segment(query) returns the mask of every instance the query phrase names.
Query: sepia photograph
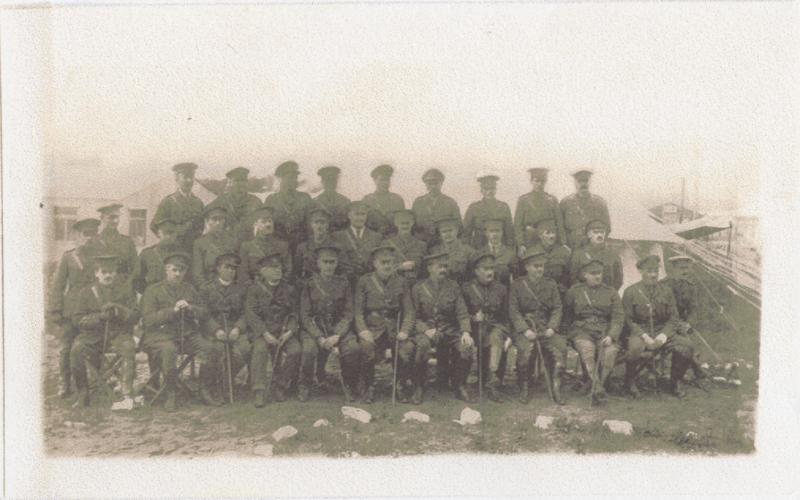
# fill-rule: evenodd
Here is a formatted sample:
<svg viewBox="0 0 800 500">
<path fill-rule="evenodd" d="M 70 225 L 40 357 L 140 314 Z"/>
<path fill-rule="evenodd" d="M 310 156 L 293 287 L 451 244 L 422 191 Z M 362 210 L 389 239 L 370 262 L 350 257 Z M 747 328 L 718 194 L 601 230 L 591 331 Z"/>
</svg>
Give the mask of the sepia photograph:
<svg viewBox="0 0 800 500">
<path fill-rule="evenodd" d="M 33 291 L 25 341 L 35 349 L 25 382 L 39 417 L 27 423 L 41 439 L 42 459 L 68 466 L 86 459 L 247 461 L 268 468 L 282 460 L 332 460 L 331 471 L 363 460 L 449 457 L 752 459 L 759 453 L 759 402 L 766 368 L 762 352 L 762 263 L 768 253 L 764 213 L 783 199 L 795 204 L 796 178 L 789 179 L 777 201 L 765 191 L 774 181 L 764 138 L 768 81 L 784 76 L 791 46 L 776 50 L 792 34 L 765 34 L 781 10 L 755 4 L 442 4 L 67 5 L 4 8 L 3 105 L 9 116 L 28 116 L 31 126 L 4 117 L 4 189 L 27 193 L 28 247 L 4 246 L 4 310 L 11 308 L 8 295 Z M 25 288 L 16 289 L 8 247 L 39 264 L 27 270 Z M 27 170 L 38 184 L 23 187 L 7 180 Z M 31 40 L 30 54 L 9 56 L 7 48 Z M 15 373 L 8 351 L 4 356 L 4 374 Z"/>
</svg>

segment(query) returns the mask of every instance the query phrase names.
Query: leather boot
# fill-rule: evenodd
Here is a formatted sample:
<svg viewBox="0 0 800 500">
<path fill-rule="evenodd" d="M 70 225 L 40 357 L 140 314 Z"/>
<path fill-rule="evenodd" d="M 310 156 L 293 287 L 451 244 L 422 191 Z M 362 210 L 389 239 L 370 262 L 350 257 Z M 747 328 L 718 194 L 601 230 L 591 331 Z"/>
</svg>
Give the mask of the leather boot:
<svg viewBox="0 0 800 500">
<path fill-rule="evenodd" d="M 635 380 L 639 370 L 639 363 L 635 362 L 630 362 L 626 364 L 625 377 L 624 382 L 625 390 L 631 398 L 637 399 L 641 396 L 636 384 Z"/>
<path fill-rule="evenodd" d="M 164 409 L 169 412 L 173 412 L 177 409 L 175 392 L 173 388 L 173 390 L 168 390 L 166 395 L 166 399 L 164 405 Z"/>
<path fill-rule="evenodd" d="M 68 398 L 72 394 L 71 385 L 68 380 L 64 380 L 59 383 L 58 394 L 62 399 Z"/>
<path fill-rule="evenodd" d="M 492 377 L 487 385 L 486 384 L 488 398 L 493 401 L 498 403 L 502 403 L 503 399 L 502 395 L 499 389 L 499 381 L 496 376 L 492 373 Z"/>
<path fill-rule="evenodd" d="M 90 397 L 89 393 L 88 388 L 79 388 L 77 394 L 76 398 L 71 408 L 87 407 L 91 406 L 90 405 Z"/>
<path fill-rule="evenodd" d="M 309 390 L 308 386 L 304 384 L 300 384 L 298 388 L 298 401 L 302 402 L 306 402 L 308 400 L 309 396 Z"/>
<path fill-rule="evenodd" d="M 265 405 L 265 392 L 262 388 L 261 390 L 255 390 L 254 393 L 254 406 L 257 408 L 263 408 Z"/>
<path fill-rule="evenodd" d="M 374 385 L 369 385 L 371 386 L 368 386 L 364 394 L 363 398 L 363 402 L 366 404 L 371 404 L 374 400 L 374 395 L 375 389 Z"/>
<path fill-rule="evenodd" d="M 200 397 L 204 404 L 211 406 L 222 406 L 223 402 L 213 396 L 209 390 L 204 386 L 200 390 Z"/>
<path fill-rule="evenodd" d="M 674 355 L 673 354 L 672 359 L 670 378 L 670 392 L 679 399 L 682 399 L 686 394 L 681 388 L 681 381 L 687 366 L 684 360 L 678 356 Z"/>
<path fill-rule="evenodd" d="M 402 382 L 398 382 L 396 388 L 396 396 L 399 402 L 405 404 L 409 403 L 408 391 L 407 391 L 405 386 Z"/>
<path fill-rule="evenodd" d="M 527 404 L 529 400 L 529 389 L 527 379 L 520 384 L 519 402 L 523 404 Z"/>
<path fill-rule="evenodd" d="M 275 385 L 272 389 L 273 399 L 277 402 L 283 402 L 287 399 L 283 390 L 284 389 L 279 386 Z"/>
<path fill-rule="evenodd" d="M 468 391 L 466 385 L 459 385 L 455 391 L 455 395 L 456 399 L 462 400 L 467 402 L 471 402 L 471 396 Z"/>
<path fill-rule="evenodd" d="M 422 403 L 423 399 L 423 395 L 424 391 L 422 386 L 417 386 L 414 391 L 412 398 L 412 403 L 416 405 L 420 405 Z"/>
<path fill-rule="evenodd" d="M 556 368 L 554 371 L 552 383 L 553 398 L 557 405 L 564 405 L 565 403 L 564 399 L 562 398 L 560 389 L 561 387 L 561 382 L 560 369 Z"/>
</svg>

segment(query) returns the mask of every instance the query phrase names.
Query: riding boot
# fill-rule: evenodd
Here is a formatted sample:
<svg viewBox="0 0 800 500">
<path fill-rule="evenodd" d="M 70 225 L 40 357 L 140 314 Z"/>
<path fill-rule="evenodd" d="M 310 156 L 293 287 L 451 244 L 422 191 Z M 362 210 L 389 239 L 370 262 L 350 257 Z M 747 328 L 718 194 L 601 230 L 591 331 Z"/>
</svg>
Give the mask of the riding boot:
<svg viewBox="0 0 800 500">
<path fill-rule="evenodd" d="M 565 403 L 564 399 L 562 398 L 560 389 L 561 387 L 561 371 L 562 371 L 560 367 L 555 367 L 553 374 L 552 384 L 553 398 L 555 402 L 559 405 L 564 405 Z"/>
<path fill-rule="evenodd" d="M 529 384 L 528 380 L 529 376 L 529 370 L 528 366 L 521 367 L 519 365 L 517 371 L 517 376 L 519 388 L 519 401 L 523 404 L 527 404 L 529 400 L 529 396 L 528 394 L 529 388 Z"/>
<path fill-rule="evenodd" d="M 626 363 L 624 379 L 624 386 L 626 391 L 632 398 L 637 399 L 641 396 L 636 385 L 636 379 L 638 374 L 640 363 L 636 361 L 631 361 Z"/>
<path fill-rule="evenodd" d="M 487 390 L 487 395 L 489 399 L 498 403 L 502 403 L 503 399 L 502 395 L 499 389 L 499 380 L 497 376 L 493 372 L 489 381 L 486 386 Z"/>
<path fill-rule="evenodd" d="M 685 398 L 685 393 L 681 388 L 681 381 L 685 372 L 688 367 L 683 357 L 679 355 L 673 354 L 671 359 L 670 382 L 670 392 L 679 399 Z"/>
<path fill-rule="evenodd" d="M 177 369 L 171 369 L 165 378 L 165 390 L 166 398 L 164 406 L 165 410 L 170 412 L 175 411 L 177 407 L 176 402 L 176 389 L 178 373 L 177 375 Z"/>
</svg>

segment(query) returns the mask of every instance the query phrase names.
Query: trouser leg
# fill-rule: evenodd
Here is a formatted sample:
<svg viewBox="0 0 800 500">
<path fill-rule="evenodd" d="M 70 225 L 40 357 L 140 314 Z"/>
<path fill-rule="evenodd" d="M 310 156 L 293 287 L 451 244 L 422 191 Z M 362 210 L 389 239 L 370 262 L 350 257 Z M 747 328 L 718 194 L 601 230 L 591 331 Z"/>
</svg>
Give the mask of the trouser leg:
<svg viewBox="0 0 800 500">
<path fill-rule="evenodd" d="M 416 386 L 423 388 L 426 386 L 428 374 L 428 366 L 430 355 L 430 351 L 433 345 L 433 341 L 424 334 L 420 334 L 415 337 L 415 342 L 416 346 L 414 364 L 414 377 L 412 377 Z"/>
<path fill-rule="evenodd" d="M 573 339 L 573 344 L 579 356 L 581 364 L 587 368 L 590 376 L 594 382 L 595 374 L 596 376 L 594 368 L 596 364 L 596 345 L 594 340 L 588 335 L 581 335 Z"/>
<path fill-rule="evenodd" d="M 374 385 L 374 378 L 378 347 L 376 343 L 376 339 L 369 341 L 361 339 L 360 345 L 361 349 L 361 376 L 366 390 Z"/>
<path fill-rule="evenodd" d="M 343 381 L 350 390 L 354 390 L 358 384 L 359 364 L 362 354 L 362 349 L 355 334 L 348 334 L 340 339 L 339 344 L 340 367 Z"/>
<path fill-rule="evenodd" d="M 453 337 L 450 343 L 451 356 L 453 368 L 451 376 L 451 380 L 453 380 L 455 387 L 460 387 L 465 386 L 471 369 L 473 356 L 475 352 L 475 345 L 469 346 L 462 343 L 460 337 Z"/>
<path fill-rule="evenodd" d="M 267 373 L 267 362 L 270 355 L 270 350 L 265 340 L 261 337 L 254 337 L 251 342 L 252 348 L 250 355 L 250 366 L 252 390 L 257 391 L 266 389 Z"/>
<path fill-rule="evenodd" d="M 276 381 L 282 389 L 288 389 L 291 384 L 293 377 L 298 374 L 300 359 L 302 352 L 302 345 L 295 335 L 286 341 L 282 349 L 283 353 L 283 359 L 278 362 L 278 374 Z"/>
<path fill-rule="evenodd" d="M 314 373 L 317 366 L 318 357 L 321 357 L 317 342 L 314 338 L 309 335 L 303 335 L 301 350 L 302 349 L 300 373 L 300 378 L 299 383 L 304 386 L 311 387 L 314 381 Z M 324 374 L 324 365 L 320 373 Z"/>
<path fill-rule="evenodd" d="M 65 392 L 70 392 L 72 379 L 71 364 L 71 351 L 74 341 L 78 334 L 78 330 L 70 321 L 65 321 L 65 323 L 61 328 L 61 336 L 59 340 L 59 368 L 60 384 Z"/>
<path fill-rule="evenodd" d="M 135 378 L 135 344 L 131 335 L 119 335 L 112 340 L 111 345 L 112 350 L 120 357 L 119 369 L 123 396 L 127 398 L 132 396 L 133 392 L 133 382 Z"/>
<path fill-rule="evenodd" d="M 100 343 L 96 339 L 92 339 L 84 335 L 77 335 L 73 342 L 70 351 L 70 362 L 72 373 L 75 379 L 76 389 L 80 391 L 89 389 L 88 376 L 85 363 L 90 362 L 97 366 L 96 360 L 99 359 L 99 353 L 100 347 L 96 344 Z"/>
</svg>

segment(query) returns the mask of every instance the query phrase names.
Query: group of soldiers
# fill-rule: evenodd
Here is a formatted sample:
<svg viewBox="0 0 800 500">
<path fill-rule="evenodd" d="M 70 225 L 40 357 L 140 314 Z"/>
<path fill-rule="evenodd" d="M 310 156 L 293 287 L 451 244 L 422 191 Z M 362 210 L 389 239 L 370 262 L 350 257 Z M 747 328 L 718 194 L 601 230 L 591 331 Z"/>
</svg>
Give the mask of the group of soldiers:
<svg viewBox="0 0 800 500">
<path fill-rule="evenodd" d="M 74 225 L 78 245 L 61 257 L 48 300 L 49 319 L 60 326 L 60 394 L 75 397 L 75 406 L 90 404 L 87 366 L 99 367 L 109 350 L 118 355 L 123 396 L 132 397 L 136 349 L 146 351 L 153 383 L 163 391 L 166 409 L 175 410 L 180 360 L 188 356 L 199 362 L 199 395 L 206 404 L 221 405 L 218 381 L 247 367 L 254 405 L 261 408 L 270 400 L 283 401 L 294 388 L 300 402 L 309 399 L 312 388 L 328 384 L 324 366 L 332 353 L 339 357 L 339 382 L 346 400 L 370 403 L 375 399 L 375 366 L 384 356 L 392 362 L 392 393 L 402 402 L 422 403 L 429 377 L 429 358 L 435 349 L 436 385 L 463 400 L 473 399 L 467 383 L 474 355 L 478 360 L 479 390 L 500 403 L 509 345 L 515 345 L 519 401 L 527 403 L 535 365 L 543 367 L 552 400 L 564 405 L 561 383 L 569 346 L 579 352 L 585 388 L 596 404 L 604 403 L 608 376 L 620 359 L 625 362 L 624 389 L 637 398 L 637 377 L 657 357 L 670 360 L 670 392 L 682 397 L 681 381 L 690 367 L 698 379 L 705 376 L 695 356 L 691 336 L 697 300 L 689 256 L 671 257 L 671 278 L 658 281 L 660 258 L 649 255 L 637 261 L 642 280 L 626 289 L 621 299 L 622 268 L 620 259 L 606 240 L 612 228 L 606 202 L 589 190 L 592 171 L 583 169 L 573 173 L 577 192 L 560 201 L 545 191 L 548 168 L 529 169 L 532 191 L 519 198 L 513 217 L 509 205 L 495 198 L 498 175 L 478 175 L 482 199 L 471 204 L 462 218 L 457 202 L 441 192 L 445 176 L 439 169 L 430 169 L 421 177 L 428 191 L 407 208 L 402 197 L 390 191 L 393 167 L 381 164 L 370 173 L 377 189 L 357 202 L 337 192 L 341 169 L 329 165 L 318 170 L 324 190 L 315 198 L 298 190 L 299 165 L 289 160 L 275 169 L 281 186 L 263 202 L 247 191 L 249 170 L 239 167 L 228 172 L 226 191 L 206 206 L 192 192 L 197 165 L 185 162 L 172 167 L 178 190 L 161 201 L 149 227 L 160 240 L 137 255 L 132 239 L 118 232 L 121 204 L 100 207 L 98 219 L 83 219 Z"/>
</svg>

